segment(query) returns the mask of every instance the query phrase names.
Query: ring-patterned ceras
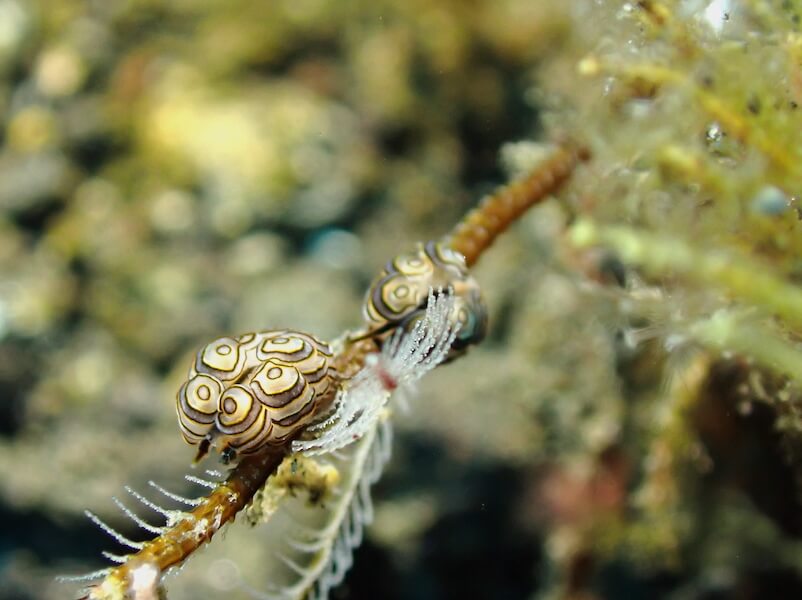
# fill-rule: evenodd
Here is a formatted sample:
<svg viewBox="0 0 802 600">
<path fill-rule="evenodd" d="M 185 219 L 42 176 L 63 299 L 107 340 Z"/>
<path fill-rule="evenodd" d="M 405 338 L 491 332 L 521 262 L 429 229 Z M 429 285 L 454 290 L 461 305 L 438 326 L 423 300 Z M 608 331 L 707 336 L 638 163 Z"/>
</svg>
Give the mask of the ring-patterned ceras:
<svg viewBox="0 0 802 600">
<path fill-rule="evenodd" d="M 199 445 L 198 459 L 211 447 L 216 447 L 228 460 L 237 454 L 254 453 L 268 445 L 281 443 L 307 424 L 316 413 L 315 408 L 332 400 L 336 392 L 337 373 L 332 363 L 332 353 L 329 345 L 308 334 L 290 330 L 280 330 L 246 334 L 237 338 L 225 337 L 213 341 L 199 351 L 189 372 L 188 379 L 178 391 L 176 409 L 183 438 L 190 444 Z"/>
<path fill-rule="evenodd" d="M 359 334 L 359 338 L 370 337 L 380 343 L 397 327 L 410 331 L 418 319 L 422 318 L 425 313 L 429 289 L 450 290 L 456 300 L 450 318 L 461 324 L 450 354 L 450 359 L 461 353 L 467 346 L 480 342 L 485 336 L 487 324 L 487 312 L 478 284 L 469 273 L 463 256 L 443 243 L 430 242 L 418 245 L 412 252 L 400 255 L 388 262 L 379 276 L 369 288 L 363 307 L 363 314 L 368 324 L 367 332 Z"/>
</svg>

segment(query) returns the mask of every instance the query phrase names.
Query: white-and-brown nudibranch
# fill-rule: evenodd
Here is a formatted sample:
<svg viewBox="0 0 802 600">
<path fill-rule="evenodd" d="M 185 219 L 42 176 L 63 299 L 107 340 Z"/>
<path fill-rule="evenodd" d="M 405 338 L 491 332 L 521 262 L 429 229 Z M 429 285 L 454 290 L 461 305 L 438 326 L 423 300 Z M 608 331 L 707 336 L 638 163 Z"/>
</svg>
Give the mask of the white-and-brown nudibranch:
<svg viewBox="0 0 802 600">
<path fill-rule="evenodd" d="M 448 359 L 457 357 L 468 347 L 478 343 L 485 337 L 487 326 L 487 313 L 478 284 L 469 271 L 464 257 L 444 243 L 431 241 L 424 244 L 418 244 L 412 251 L 398 255 L 388 262 L 368 290 L 363 305 L 366 328 L 355 337 L 367 336 L 382 343 L 400 329 L 410 331 L 423 316 L 427 306 L 427 297 L 431 289 L 450 290 L 454 304 L 449 318 L 459 323 L 459 332 L 451 344 Z"/>
<path fill-rule="evenodd" d="M 332 364 L 332 353 L 329 345 L 308 334 L 290 330 L 279 330 L 245 334 L 236 338 L 226 337 L 213 341 L 199 351 L 190 369 L 188 378 L 177 394 L 176 409 L 182 435 L 188 443 L 199 446 L 197 460 L 203 457 L 210 447 L 219 449 L 226 463 L 239 455 L 257 452 L 269 445 L 279 445 L 313 420 L 318 408 L 332 399 L 336 390 L 337 373 Z"/>
</svg>

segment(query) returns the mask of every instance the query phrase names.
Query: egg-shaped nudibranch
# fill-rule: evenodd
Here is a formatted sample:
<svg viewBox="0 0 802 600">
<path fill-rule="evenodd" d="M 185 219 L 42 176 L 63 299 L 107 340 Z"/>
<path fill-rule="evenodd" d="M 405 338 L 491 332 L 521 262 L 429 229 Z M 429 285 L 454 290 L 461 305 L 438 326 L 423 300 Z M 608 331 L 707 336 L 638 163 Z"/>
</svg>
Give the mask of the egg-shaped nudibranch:
<svg viewBox="0 0 802 600">
<path fill-rule="evenodd" d="M 464 257 L 444 243 L 431 241 L 424 244 L 420 244 L 411 252 L 399 255 L 387 263 L 382 271 L 369 288 L 363 306 L 363 315 L 367 325 L 366 330 L 356 333 L 355 339 L 372 338 L 381 346 L 395 330 L 412 331 L 414 326 L 423 316 L 426 310 L 430 289 L 447 290 L 453 298 L 452 312 L 449 319 L 460 325 L 458 335 L 451 348 L 448 359 L 460 355 L 467 347 L 478 343 L 484 338 L 487 328 L 487 312 L 478 284 L 468 271 Z"/>
<path fill-rule="evenodd" d="M 188 378 L 177 394 L 176 410 L 182 435 L 187 442 L 198 446 L 197 462 L 212 448 L 219 450 L 224 462 L 230 462 L 240 455 L 255 453 L 270 445 L 279 446 L 312 420 L 318 408 L 330 402 L 336 393 L 338 376 L 332 361 L 332 352 L 329 345 L 308 334 L 290 330 L 278 330 L 247 334 L 236 338 L 222 337 L 208 344 L 199 351 L 189 371 Z"/>
</svg>

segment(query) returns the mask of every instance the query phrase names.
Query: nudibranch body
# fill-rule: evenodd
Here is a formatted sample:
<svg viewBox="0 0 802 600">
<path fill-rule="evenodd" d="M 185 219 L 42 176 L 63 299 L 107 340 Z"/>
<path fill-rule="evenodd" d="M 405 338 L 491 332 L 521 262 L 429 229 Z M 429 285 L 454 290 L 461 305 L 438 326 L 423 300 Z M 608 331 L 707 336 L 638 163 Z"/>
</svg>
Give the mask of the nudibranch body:
<svg viewBox="0 0 802 600">
<path fill-rule="evenodd" d="M 290 330 L 279 330 L 247 334 L 236 338 L 224 337 L 211 342 L 199 351 L 189 373 L 188 379 L 178 392 L 176 406 L 180 428 L 184 438 L 190 444 L 199 445 L 198 459 L 211 447 L 217 448 L 225 459 L 256 452 L 268 445 L 280 445 L 310 421 L 322 405 L 331 401 L 336 393 L 337 372 L 332 363 L 332 352 L 329 345 L 308 334 Z"/>
<path fill-rule="evenodd" d="M 450 293 L 454 299 L 450 320 L 459 325 L 459 331 L 450 351 L 449 359 L 459 355 L 469 346 L 479 343 L 485 337 L 487 326 L 487 313 L 478 284 L 469 272 L 463 256 L 443 243 L 429 242 L 417 246 L 413 251 L 400 255 L 389 261 L 369 288 L 363 307 L 363 315 L 367 324 L 367 332 L 359 335 L 383 341 L 388 338 L 390 333 L 399 328 L 409 332 L 425 313 L 430 290 L 441 289 Z"/>
</svg>

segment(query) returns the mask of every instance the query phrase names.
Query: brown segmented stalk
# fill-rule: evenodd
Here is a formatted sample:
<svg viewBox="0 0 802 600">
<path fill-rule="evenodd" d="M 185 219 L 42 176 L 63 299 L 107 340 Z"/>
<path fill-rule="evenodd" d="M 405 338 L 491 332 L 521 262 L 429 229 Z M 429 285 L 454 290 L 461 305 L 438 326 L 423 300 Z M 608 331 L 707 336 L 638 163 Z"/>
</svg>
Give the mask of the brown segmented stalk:
<svg viewBox="0 0 802 600">
<path fill-rule="evenodd" d="M 543 200 L 558 189 L 570 176 L 579 162 L 589 159 L 589 152 L 583 148 L 566 145 L 557 147 L 549 157 L 525 177 L 502 187 L 493 194 L 484 198 L 477 207 L 468 213 L 443 240 L 444 243 L 464 256 L 469 267 L 475 264 L 484 251 L 494 242 L 496 238 L 532 206 Z"/>
<path fill-rule="evenodd" d="M 251 500 L 257 491 L 263 487 L 267 479 L 278 467 L 285 456 L 281 449 L 243 458 L 225 481 L 208 494 L 199 505 L 161 535 L 146 543 L 142 549 L 128 557 L 127 561 L 112 570 L 101 583 L 91 589 L 85 600 L 121 600 L 129 597 L 133 570 L 143 564 L 153 565 L 161 572 L 181 564 L 204 543 L 209 541 L 220 528 L 235 517 Z"/>
</svg>

